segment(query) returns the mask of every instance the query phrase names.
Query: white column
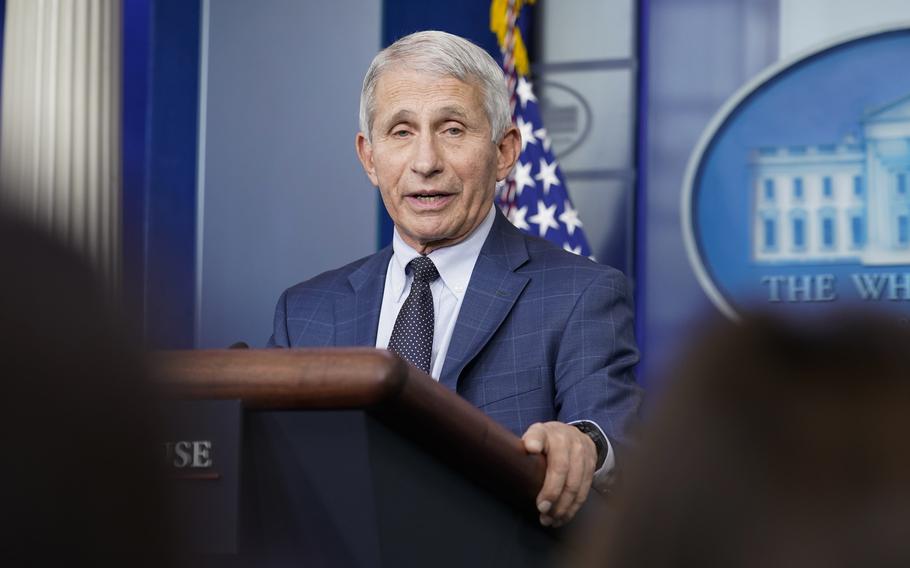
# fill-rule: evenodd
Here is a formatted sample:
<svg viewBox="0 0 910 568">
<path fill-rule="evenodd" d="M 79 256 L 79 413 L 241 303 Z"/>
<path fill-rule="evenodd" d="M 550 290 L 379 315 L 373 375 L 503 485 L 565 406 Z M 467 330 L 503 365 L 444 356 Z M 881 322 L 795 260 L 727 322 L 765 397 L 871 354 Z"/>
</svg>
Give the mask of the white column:
<svg viewBox="0 0 910 568">
<path fill-rule="evenodd" d="M 43 225 L 89 258 L 106 280 L 116 287 L 120 273 L 120 234 L 121 186 L 120 163 L 120 54 L 121 0 L 7 0 L 3 53 L 2 106 L 0 110 L 0 199 L 26 217 Z"/>
</svg>

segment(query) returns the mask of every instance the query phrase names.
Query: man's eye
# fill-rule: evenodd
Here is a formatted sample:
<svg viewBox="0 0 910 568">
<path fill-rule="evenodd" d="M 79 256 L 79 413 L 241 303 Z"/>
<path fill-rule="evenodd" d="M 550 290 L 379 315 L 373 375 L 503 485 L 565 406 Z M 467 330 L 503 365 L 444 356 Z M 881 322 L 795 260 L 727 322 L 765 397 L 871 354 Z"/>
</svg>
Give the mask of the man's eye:
<svg viewBox="0 0 910 568">
<path fill-rule="evenodd" d="M 407 137 L 410 133 L 406 130 L 398 130 L 393 132 L 393 137 L 399 138 L 403 138 Z"/>
<path fill-rule="evenodd" d="M 461 128 L 457 127 L 451 127 L 446 129 L 446 133 L 450 135 L 455 136 L 460 135 L 463 131 Z"/>
</svg>

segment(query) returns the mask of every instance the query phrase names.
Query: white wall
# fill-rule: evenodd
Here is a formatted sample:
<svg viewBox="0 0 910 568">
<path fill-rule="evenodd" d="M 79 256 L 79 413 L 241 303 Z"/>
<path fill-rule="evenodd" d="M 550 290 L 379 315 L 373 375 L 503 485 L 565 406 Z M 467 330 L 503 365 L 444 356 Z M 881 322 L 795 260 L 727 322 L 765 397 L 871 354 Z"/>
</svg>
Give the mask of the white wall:
<svg viewBox="0 0 910 568">
<path fill-rule="evenodd" d="M 593 254 L 599 262 L 609 264 L 633 277 L 632 239 L 635 168 L 634 149 L 636 138 L 636 78 L 638 63 L 636 48 L 636 2 L 632 0 L 573 0 L 569 2 L 539 2 L 535 9 L 538 34 L 535 45 L 537 58 L 534 62 L 535 88 L 552 146 L 566 180 L 567 191 L 580 215 Z M 567 111 L 574 113 L 575 120 L 559 119 Z"/>
<path fill-rule="evenodd" d="M 830 42 L 840 36 L 884 25 L 893 25 L 901 21 L 910 21 L 910 0 L 780 0 L 780 57 L 786 58 L 814 46 Z"/>
<path fill-rule="evenodd" d="M 262 347 L 270 334 L 275 303 L 283 288 L 372 252 L 376 249 L 377 195 L 359 166 L 354 151 L 359 92 L 364 72 L 380 46 L 380 0 L 335 0 L 331 2 L 300 2 L 288 0 L 206 0 L 204 4 L 200 140 L 200 200 L 197 317 L 197 347 L 224 347 L 238 339 Z"/>
</svg>

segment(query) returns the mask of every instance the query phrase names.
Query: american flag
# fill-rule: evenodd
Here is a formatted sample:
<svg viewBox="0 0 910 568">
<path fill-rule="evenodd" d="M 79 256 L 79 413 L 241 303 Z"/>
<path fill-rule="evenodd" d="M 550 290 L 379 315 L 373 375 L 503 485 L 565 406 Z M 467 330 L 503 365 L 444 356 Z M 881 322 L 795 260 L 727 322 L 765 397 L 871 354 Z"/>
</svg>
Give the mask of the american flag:
<svg viewBox="0 0 910 568">
<path fill-rule="evenodd" d="M 497 200 L 500 207 L 514 225 L 527 233 L 542 237 L 573 253 L 590 257 L 592 253 L 576 209 L 568 195 L 565 179 L 551 148 L 551 144 L 542 120 L 538 100 L 534 94 L 532 83 L 524 74 L 519 74 L 515 67 L 515 38 L 518 32 L 514 25 L 521 3 L 510 0 L 506 12 L 506 29 L 502 43 L 503 66 L 509 88 L 513 107 L 512 118 L 521 134 L 521 151 L 518 162 L 509 176 L 497 187 Z"/>
<path fill-rule="evenodd" d="M 592 252 L 582 227 L 582 223 L 569 196 L 564 176 L 552 151 L 549 137 L 543 125 L 537 99 L 534 94 L 531 82 L 524 77 L 519 77 L 515 87 L 516 102 L 513 119 L 521 134 L 521 151 L 518 162 L 506 182 L 500 185 L 499 196 L 500 207 L 516 227 L 528 233 L 542 237 L 573 253 L 591 257 Z"/>
</svg>

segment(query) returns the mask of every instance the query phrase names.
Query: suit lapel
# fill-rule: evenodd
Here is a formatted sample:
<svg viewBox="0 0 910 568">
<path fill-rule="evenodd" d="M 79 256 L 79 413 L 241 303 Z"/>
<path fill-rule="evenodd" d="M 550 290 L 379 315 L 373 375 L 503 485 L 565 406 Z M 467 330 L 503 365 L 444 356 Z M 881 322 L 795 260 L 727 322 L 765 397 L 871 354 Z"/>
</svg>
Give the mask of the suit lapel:
<svg viewBox="0 0 910 568">
<path fill-rule="evenodd" d="M 459 376 L 464 368 L 483 348 L 508 315 L 529 280 L 527 276 L 516 274 L 515 270 L 527 261 L 528 255 L 524 236 L 497 210 L 493 226 L 485 242 L 474 268 L 466 294 L 459 312 L 439 382 L 456 391 Z"/>
<path fill-rule="evenodd" d="M 353 297 L 335 301 L 336 333 L 336 346 L 374 346 L 382 303 L 386 273 L 392 253 L 392 247 L 388 246 L 369 258 L 356 270 L 349 275 L 348 279 L 353 291 Z"/>
</svg>

